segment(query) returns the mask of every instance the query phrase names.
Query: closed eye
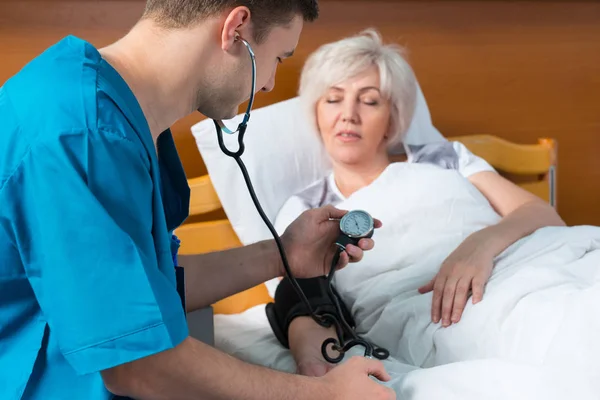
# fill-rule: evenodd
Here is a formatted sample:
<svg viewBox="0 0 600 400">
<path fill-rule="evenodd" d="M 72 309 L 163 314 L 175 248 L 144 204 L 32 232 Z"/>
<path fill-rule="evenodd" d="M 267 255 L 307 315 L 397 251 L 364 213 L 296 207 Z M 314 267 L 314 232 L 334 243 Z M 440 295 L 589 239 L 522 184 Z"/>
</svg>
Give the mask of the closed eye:
<svg viewBox="0 0 600 400">
<path fill-rule="evenodd" d="M 360 99 L 365 105 L 374 106 L 378 104 L 378 99 L 376 98 L 364 96 Z"/>
</svg>

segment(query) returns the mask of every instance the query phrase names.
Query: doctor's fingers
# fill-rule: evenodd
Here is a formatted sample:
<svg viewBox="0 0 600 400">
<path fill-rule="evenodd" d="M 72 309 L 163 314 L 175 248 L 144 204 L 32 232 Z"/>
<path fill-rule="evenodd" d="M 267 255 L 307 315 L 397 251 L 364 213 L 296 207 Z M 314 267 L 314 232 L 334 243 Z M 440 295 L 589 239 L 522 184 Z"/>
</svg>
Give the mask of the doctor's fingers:
<svg viewBox="0 0 600 400">
<path fill-rule="evenodd" d="M 373 239 L 363 238 L 358 243 L 358 245 L 362 250 L 367 251 L 374 249 L 375 243 Z"/>
<path fill-rule="evenodd" d="M 347 253 L 346 252 L 342 252 L 338 261 L 336 268 L 336 270 L 340 270 L 344 268 L 349 264 L 350 260 L 350 259 Z M 329 266 L 327 266 L 327 273 L 329 273 Z"/>
<path fill-rule="evenodd" d="M 344 248 L 347 250 L 341 254 L 347 253 L 347 257 L 348 255 L 350 259 L 349 261 L 352 262 L 356 262 L 361 261 L 364 255 L 364 253 L 362 249 L 356 246 L 352 245 L 348 245 Z"/>
</svg>

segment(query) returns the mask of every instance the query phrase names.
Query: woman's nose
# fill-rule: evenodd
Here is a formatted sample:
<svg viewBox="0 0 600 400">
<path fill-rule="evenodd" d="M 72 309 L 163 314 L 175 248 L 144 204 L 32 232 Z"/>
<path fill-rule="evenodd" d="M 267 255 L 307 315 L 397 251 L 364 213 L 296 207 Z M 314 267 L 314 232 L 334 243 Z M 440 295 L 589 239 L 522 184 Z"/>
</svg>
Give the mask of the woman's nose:
<svg viewBox="0 0 600 400">
<path fill-rule="evenodd" d="M 344 108 L 342 115 L 342 121 L 345 122 L 349 122 L 356 123 L 358 120 L 355 107 L 352 105 L 346 105 Z"/>
<path fill-rule="evenodd" d="M 346 122 L 350 122 L 355 123 L 358 121 L 358 118 L 354 109 L 353 109 L 344 110 L 344 111 L 342 115 L 342 121 Z"/>
</svg>

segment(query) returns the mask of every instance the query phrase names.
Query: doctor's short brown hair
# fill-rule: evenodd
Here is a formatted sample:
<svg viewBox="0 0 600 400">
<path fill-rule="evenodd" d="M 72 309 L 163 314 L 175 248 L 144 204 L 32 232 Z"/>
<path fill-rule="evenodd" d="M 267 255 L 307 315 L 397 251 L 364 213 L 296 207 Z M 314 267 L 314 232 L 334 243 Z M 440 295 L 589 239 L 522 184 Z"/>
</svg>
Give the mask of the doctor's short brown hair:
<svg viewBox="0 0 600 400">
<path fill-rule="evenodd" d="M 266 37 L 272 28 L 278 26 L 283 26 L 291 22 L 297 15 L 301 15 L 306 22 L 311 22 L 317 19 L 319 12 L 317 0 L 147 0 L 143 18 L 150 18 L 154 20 L 161 26 L 172 29 L 188 27 L 204 18 L 212 17 L 223 11 L 232 10 L 236 7 L 243 6 L 247 7 L 251 12 L 253 24 L 253 35 L 256 42 L 261 43 Z"/>
</svg>

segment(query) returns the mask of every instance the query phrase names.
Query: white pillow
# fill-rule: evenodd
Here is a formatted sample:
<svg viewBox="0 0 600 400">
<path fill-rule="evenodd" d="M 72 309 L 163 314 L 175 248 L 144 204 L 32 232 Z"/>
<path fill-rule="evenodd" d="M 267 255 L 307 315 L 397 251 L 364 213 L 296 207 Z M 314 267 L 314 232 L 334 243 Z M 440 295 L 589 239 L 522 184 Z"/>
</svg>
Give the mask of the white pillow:
<svg viewBox="0 0 600 400">
<path fill-rule="evenodd" d="M 324 148 L 317 134 L 308 122 L 297 97 L 252 111 L 244 139 L 246 146 L 242 159 L 246 166 L 256 193 L 266 215 L 273 223 L 279 210 L 287 199 L 330 171 L 331 166 Z M 226 214 L 242 244 L 249 244 L 272 237 L 253 204 L 236 161 L 222 153 L 218 144 L 214 122 L 208 118 L 193 126 L 192 131 L 214 187 Z M 446 140 L 432 124 L 429 109 L 419 87 L 415 114 L 405 140 L 406 144 L 424 144 Z M 224 142 L 230 150 L 237 150 L 237 135 L 228 135 L 224 133 Z M 225 122 L 230 129 L 236 128 L 244 115 L 239 115 L 233 119 Z M 403 149 L 396 149 L 395 153 L 403 152 Z"/>
</svg>

